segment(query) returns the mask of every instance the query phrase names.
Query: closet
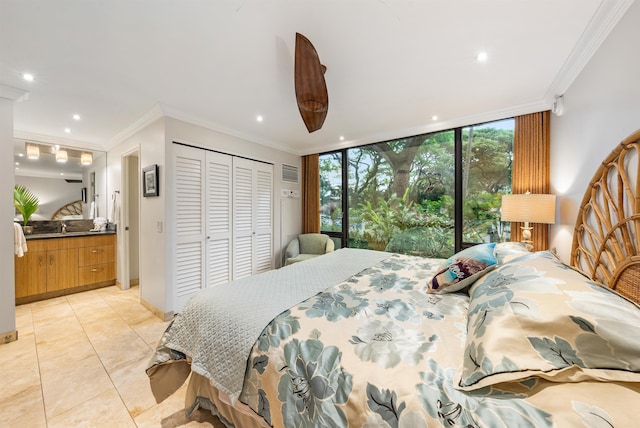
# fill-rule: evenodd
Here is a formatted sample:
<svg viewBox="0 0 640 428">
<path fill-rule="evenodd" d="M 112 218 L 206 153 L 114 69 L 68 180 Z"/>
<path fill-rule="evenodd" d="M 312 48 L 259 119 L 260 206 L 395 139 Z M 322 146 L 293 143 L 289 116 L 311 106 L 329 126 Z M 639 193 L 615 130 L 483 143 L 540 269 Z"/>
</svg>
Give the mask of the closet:
<svg viewBox="0 0 640 428">
<path fill-rule="evenodd" d="M 174 311 L 178 312 L 190 297 L 202 288 L 213 286 L 273 269 L 273 165 L 262 162 L 174 143 L 175 162 L 176 216 L 176 274 L 174 303 Z"/>
</svg>

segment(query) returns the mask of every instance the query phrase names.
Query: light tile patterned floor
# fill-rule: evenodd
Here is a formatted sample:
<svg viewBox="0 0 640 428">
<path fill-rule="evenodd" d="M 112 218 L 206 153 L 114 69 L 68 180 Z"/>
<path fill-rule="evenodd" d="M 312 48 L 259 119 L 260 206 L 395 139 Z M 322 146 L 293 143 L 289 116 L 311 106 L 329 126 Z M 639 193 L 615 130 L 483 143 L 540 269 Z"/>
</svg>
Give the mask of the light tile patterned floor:
<svg viewBox="0 0 640 428">
<path fill-rule="evenodd" d="M 196 411 L 189 419 L 184 416 L 185 387 L 160 404 L 156 404 L 149 387 L 149 382 L 144 370 L 163 331 L 168 323 L 161 321 L 140 304 L 138 286 L 125 291 L 114 286 L 19 306 L 15 309 L 19 340 L 0 346 L 0 426 L 5 427 L 164 427 L 223 427 L 219 420 L 207 411 Z"/>
</svg>

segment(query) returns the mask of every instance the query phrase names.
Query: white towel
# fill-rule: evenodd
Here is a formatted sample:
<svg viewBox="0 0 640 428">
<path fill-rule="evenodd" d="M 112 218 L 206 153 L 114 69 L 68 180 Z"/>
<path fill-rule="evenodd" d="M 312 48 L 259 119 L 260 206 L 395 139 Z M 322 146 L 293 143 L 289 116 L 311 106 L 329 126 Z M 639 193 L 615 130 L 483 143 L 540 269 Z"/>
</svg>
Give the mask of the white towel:
<svg viewBox="0 0 640 428">
<path fill-rule="evenodd" d="M 19 257 L 23 257 L 25 252 L 27 252 L 27 244 L 26 239 L 24 235 L 23 230 L 20 224 L 14 222 L 14 254 Z"/>
<path fill-rule="evenodd" d="M 93 200 L 90 204 L 89 215 L 89 219 L 93 219 L 96 217 L 95 208 L 95 203 Z"/>
<path fill-rule="evenodd" d="M 118 224 L 120 220 L 120 211 L 118 201 L 118 193 L 113 192 L 112 197 L 112 207 L 110 219 L 112 224 Z"/>
</svg>

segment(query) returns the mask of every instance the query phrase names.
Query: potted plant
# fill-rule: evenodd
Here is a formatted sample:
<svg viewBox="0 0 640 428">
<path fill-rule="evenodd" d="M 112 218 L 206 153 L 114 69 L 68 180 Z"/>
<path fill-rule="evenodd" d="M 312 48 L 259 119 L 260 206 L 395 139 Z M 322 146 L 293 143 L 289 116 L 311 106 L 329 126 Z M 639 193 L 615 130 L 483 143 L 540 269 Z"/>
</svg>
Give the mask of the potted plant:
<svg viewBox="0 0 640 428">
<path fill-rule="evenodd" d="M 14 206 L 22 216 L 25 233 L 30 233 L 32 230 L 32 226 L 27 226 L 30 218 L 37 210 L 39 205 L 39 201 L 37 197 L 26 188 L 20 185 L 16 185 L 14 188 Z"/>
</svg>

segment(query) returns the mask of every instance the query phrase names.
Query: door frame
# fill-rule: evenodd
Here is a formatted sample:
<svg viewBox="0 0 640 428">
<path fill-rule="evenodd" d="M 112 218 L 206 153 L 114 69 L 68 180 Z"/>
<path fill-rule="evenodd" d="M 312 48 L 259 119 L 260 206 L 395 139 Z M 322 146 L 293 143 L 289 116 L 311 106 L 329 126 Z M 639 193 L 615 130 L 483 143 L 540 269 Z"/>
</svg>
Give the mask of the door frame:
<svg viewBox="0 0 640 428">
<path fill-rule="evenodd" d="M 125 290 L 130 288 L 131 284 L 130 273 L 130 244 L 129 227 L 131 219 L 130 217 L 129 194 L 129 187 L 135 179 L 139 186 L 139 177 L 130 177 L 129 170 L 129 164 L 133 156 L 138 159 L 137 163 L 139 164 L 140 154 L 140 147 L 138 147 L 126 152 L 121 155 L 121 179 L 120 204 L 121 216 L 118 228 L 120 231 L 119 236 L 123 243 L 121 247 L 122 249 L 122 260 L 120 261 L 121 285 L 121 289 Z M 137 230 L 139 230 L 140 219 L 138 216 L 138 226 Z M 113 197 L 118 198 L 118 193 L 116 192 Z M 138 206 L 140 203 L 140 198 L 138 198 Z"/>
</svg>

